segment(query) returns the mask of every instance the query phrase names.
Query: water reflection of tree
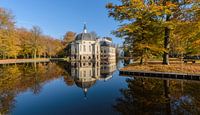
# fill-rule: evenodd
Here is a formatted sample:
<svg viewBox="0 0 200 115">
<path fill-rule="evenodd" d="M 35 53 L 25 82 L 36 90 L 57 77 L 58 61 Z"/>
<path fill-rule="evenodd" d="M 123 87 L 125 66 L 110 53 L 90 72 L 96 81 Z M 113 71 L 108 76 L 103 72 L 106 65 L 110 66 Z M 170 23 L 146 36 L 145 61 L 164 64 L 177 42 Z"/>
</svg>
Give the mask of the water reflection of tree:
<svg viewBox="0 0 200 115">
<path fill-rule="evenodd" d="M 173 112 L 176 113 L 181 113 L 194 114 L 196 115 L 200 113 L 200 94 L 199 96 L 200 88 L 200 83 L 198 82 L 180 82 L 178 83 L 174 83 L 174 85 L 178 85 L 179 87 L 179 91 L 173 92 L 172 93 L 174 99 L 173 100 L 173 108 L 174 106 Z M 181 95 L 183 96 L 180 96 Z"/>
<path fill-rule="evenodd" d="M 18 93 L 28 90 L 26 89 L 30 89 L 32 90 L 34 94 L 39 94 L 42 87 L 42 85 L 51 80 L 60 77 L 63 73 L 65 71 L 54 63 L 40 63 L 35 65 L 31 63 L 27 63 L 29 64 L 18 64 L 6 65 L 0 66 L 0 71 L 3 73 L 0 73 L 0 114 L 5 114 L 9 113 L 9 110 L 13 107 L 15 102 L 14 98 Z"/>
<path fill-rule="evenodd" d="M 64 71 L 62 75 L 63 75 L 64 81 L 68 86 L 70 86 L 74 85 L 75 82 L 73 77 L 71 75 L 71 63 L 67 62 L 63 62 L 61 63 L 57 63 L 60 67 L 64 69 Z"/>
<path fill-rule="evenodd" d="M 141 78 L 138 78 L 134 79 L 127 79 L 128 87 L 127 89 L 121 89 L 121 92 L 124 96 L 119 98 L 118 97 L 117 102 L 114 106 L 115 109 L 125 115 L 136 114 L 162 114 L 166 115 L 171 114 L 197 114 L 199 111 L 200 104 L 199 106 L 200 99 L 198 94 L 199 90 L 200 83 L 196 83 L 196 84 L 189 82 L 185 82 L 183 87 L 182 82 L 178 81 L 161 80 L 153 79 Z M 184 97 L 189 97 L 184 99 L 183 100 Z M 191 99 L 193 101 L 188 101 Z"/>
</svg>

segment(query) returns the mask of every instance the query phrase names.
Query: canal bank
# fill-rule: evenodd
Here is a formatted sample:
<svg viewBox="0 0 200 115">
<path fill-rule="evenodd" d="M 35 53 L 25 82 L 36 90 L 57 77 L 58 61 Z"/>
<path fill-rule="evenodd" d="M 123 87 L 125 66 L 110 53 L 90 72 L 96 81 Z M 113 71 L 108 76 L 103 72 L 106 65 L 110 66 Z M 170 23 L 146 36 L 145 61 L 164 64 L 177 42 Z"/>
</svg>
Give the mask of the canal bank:
<svg viewBox="0 0 200 115">
<path fill-rule="evenodd" d="M 8 64 L 21 63 L 28 63 L 41 62 L 48 62 L 51 60 L 47 58 L 39 58 L 37 59 L 12 59 L 0 60 L 0 64 Z"/>
<path fill-rule="evenodd" d="M 137 76 L 152 77 L 163 78 L 178 79 L 195 80 L 200 80 L 200 64 L 191 64 L 193 63 L 188 64 L 184 64 L 179 62 L 180 63 L 173 63 L 169 65 L 163 65 L 162 63 L 156 62 L 152 62 L 148 64 L 141 65 L 137 63 L 133 63 L 126 66 L 120 69 L 120 75 L 127 76 Z"/>
<path fill-rule="evenodd" d="M 137 63 L 133 63 L 126 66 L 120 69 L 120 70 L 127 71 L 142 71 L 147 72 L 145 71 L 150 72 L 163 72 L 172 73 L 189 74 L 196 74 L 194 75 L 199 74 L 200 76 L 200 64 L 198 63 L 193 64 L 191 63 L 186 63 L 188 64 L 182 63 L 172 63 L 169 65 L 164 65 L 160 62 L 153 62 L 146 64 L 142 65 Z"/>
<path fill-rule="evenodd" d="M 200 75 L 196 74 L 187 74 L 181 73 L 183 74 L 179 73 L 175 73 L 163 72 L 158 72 L 142 71 L 126 71 L 120 70 L 120 75 L 123 76 L 136 76 L 140 77 L 138 76 L 147 77 L 161 78 L 166 79 L 164 78 L 171 79 L 181 79 L 185 80 L 183 79 L 188 80 L 196 80 L 200 81 Z"/>
</svg>

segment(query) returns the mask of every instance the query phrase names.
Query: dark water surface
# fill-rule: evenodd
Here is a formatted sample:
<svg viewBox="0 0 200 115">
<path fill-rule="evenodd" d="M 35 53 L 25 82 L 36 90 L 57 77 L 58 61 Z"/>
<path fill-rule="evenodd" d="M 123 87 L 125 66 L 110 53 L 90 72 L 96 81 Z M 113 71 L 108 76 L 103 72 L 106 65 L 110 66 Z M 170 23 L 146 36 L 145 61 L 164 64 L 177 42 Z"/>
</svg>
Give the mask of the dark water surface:
<svg viewBox="0 0 200 115">
<path fill-rule="evenodd" d="M 22 64 L 0 65 L 0 114 L 25 115 L 119 115 L 123 114 L 126 115 L 145 115 L 149 114 L 164 115 L 172 114 L 173 115 L 179 114 L 181 115 L 200 114 L 200 82 L 196 81 L 175 80 L 146 78 L 142 77 L 127 77 L 119 76 L 119 72 L 118 69 L 123 66 L 122 61 L 119 61 L 118 64 L 104 65 L 85 63 L 80 64 L 74 63 L 57 63 L 53 62 L 49 63 L 42 63 L 36 64 L 32 63 Z"/>
</svg>

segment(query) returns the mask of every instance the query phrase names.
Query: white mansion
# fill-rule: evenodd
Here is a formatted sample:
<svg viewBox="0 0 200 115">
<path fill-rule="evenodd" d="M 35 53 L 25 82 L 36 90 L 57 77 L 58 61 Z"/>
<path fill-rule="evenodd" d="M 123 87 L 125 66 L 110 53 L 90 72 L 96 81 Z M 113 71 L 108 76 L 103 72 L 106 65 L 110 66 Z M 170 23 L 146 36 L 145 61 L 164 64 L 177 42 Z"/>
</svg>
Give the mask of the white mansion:
<svg viewBox="0 0 200 115">
<path fill-rule="evenodd" d="M 70 57 L 71 61 L 78 61 L 85 62 L 83 61 L 90 62 L 94 62 L 98 65 L 99 65 L 101 61 L 101 63 L 108 63 L 106 64 L 112 63 L 116 61 L 116 52 L 115 47 L 112 43 L 112 42 L 111 38 L 104 38 L 100 39 L 98 38 L 93 34 L 87 32 L 87 29 L 85 24 L 84 27 L 83 32 L 77 35 L 75 39 L 70 45 Z M 80 66 L 82 66 L 81 64 Z"/>
</svg>

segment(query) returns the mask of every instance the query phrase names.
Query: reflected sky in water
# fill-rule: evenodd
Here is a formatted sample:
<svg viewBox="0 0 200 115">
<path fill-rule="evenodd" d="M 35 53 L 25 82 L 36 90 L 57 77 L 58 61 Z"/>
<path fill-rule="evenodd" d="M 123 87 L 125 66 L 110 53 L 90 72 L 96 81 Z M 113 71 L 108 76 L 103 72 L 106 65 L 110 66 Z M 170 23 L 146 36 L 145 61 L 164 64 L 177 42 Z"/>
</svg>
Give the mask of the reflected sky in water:
<svg viewBox="0 0 200 115">
<path fill-rule="evenodd" d="M 37 64 L 31 63 L 24 64 L 0 65 L 0 114 L 27 115 L 51 115 L 55 114 L 64 115 L 68 114 L 73 115 L 87 114 L 88 115 L 98 115 L 107 114 L 111 115 L 122 114 L 126 115 L 135 114 L 159 114 L 163 115 L 172 114 L 198 114 L 200 110 L 200 83 L 195 81 L 166 80 L 138 77 L 125 77 L 119 76 L 119 72 L 118 69 L 123 66 L 122 61 L 120 61 L 116 64 L 106 65 L 99 63 L 78 62 L 76 63 L 59 63 L 55 62 L 49 63 L 41 63 Z"/>
</svg>

